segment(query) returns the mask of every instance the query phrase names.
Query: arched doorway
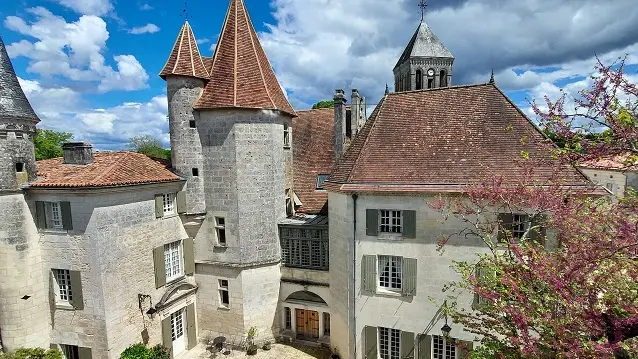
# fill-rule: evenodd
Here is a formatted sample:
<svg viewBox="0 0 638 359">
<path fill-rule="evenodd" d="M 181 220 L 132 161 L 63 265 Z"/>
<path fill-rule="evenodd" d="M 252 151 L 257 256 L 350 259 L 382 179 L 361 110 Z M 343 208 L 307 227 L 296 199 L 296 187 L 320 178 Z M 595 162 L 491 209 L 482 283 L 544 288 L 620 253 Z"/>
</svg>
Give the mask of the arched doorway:
<svg viewBox="0 0 638 359">
<path fill-rule="evenodd" d="M 321 296 L 309 291 L 298 291 L 289 295 L 283 303 L 283 328 L 294 333 L 295 338 L 314 341 L 319 340 L 329 340 L 330 330 L 330 314 L 328 306 Z"/>
</svg>

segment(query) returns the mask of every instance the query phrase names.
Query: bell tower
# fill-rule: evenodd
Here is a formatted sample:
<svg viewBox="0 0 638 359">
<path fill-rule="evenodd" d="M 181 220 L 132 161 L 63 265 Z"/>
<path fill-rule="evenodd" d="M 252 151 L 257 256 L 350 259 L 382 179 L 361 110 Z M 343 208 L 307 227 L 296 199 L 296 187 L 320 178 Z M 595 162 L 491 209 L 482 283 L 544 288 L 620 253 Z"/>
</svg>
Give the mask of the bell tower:
<svg viewBox="0 0 638 359">
<path fill-rule="evenodd" d="M 422 10 L 422 16 L 421 21 L 410 41 L 393 70 L 395 78 L 395 91 L 397 92 L 446 87 L 450 86 L 452 82 L 452 73 L 454 58 L 450 51 L 446 48 L 430 28 L 423 20 L 426 5 L 425 0 L 422 0 L 419 5 Z"/>
</svg>

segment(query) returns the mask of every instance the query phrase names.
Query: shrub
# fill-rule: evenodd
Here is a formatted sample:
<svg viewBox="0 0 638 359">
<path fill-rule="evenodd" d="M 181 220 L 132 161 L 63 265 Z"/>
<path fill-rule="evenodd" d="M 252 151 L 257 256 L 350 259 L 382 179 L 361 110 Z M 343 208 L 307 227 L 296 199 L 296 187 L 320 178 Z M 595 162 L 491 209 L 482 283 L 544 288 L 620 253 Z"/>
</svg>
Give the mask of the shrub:
<svg viewBox="0 0 638 359">
<path fill-rule="evenodd" d="M 158 344 L 151 348 L 151 355 L 150 359 L 170 359 L 170 353 L 167 347 L 163 346 L 165 345 Z"/>
<path fill-rule="evenodd" d="M 62 359 L 62 353 L 57 349 L 51 349 L 45 350 L 41 348 L 19 348 L 6 353 L 0 352 L 0 359 Z"/>
<path fill-rule="evenodd" d="M 152 354 L 150 349 L 146 347 L 143 343 L 138 343 L 130 346 L 121 353 L 120 359 L 151 359 Z"/>
</svg>

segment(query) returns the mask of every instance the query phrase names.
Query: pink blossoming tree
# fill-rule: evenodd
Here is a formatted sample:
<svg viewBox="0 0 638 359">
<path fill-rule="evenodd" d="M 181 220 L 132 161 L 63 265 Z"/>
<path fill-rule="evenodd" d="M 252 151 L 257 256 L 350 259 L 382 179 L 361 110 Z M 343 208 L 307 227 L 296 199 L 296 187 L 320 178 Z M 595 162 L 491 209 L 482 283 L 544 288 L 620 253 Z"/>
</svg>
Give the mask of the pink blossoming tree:
<svg viewBox="0 0 638 359">
<path fill-rule="evenodd" d="M 445 309 L 455 322 L 461 324 L 480 339 L 482 345 L 469 354 L 474 358 L 628 358 L 638 356 L 638 199 L 630 192 L 626 199 L 614 200 L 600 194 L 602 189 L 589 186 L 565 186 L 558 179 L 565 165 L 626 152 L 626 166 L 638 165 L 638 89 L 624 73 L 624 60 L 609 66 L 598 63 L 596 75 L 591 78 L 591 88 L 582 91 L 578 99 L 569 99 L 566 95 L 555 101 L 546 98 L 543 107 L 534 103 L 534 108 L 544 127 L 552 131 L 564 146 L 554 149 L 556 174 L 550 174 L 544 183 L 533 182 L 534 159 L 523 155 L 518 165 L 522 175 L 516 184 L 493 178 L 472 186 L 463 198 L 440 198 L 430 204 L 448 216 L 459 218 L 467 224 L 466 229 L 453 235 L 480 237 L 489 249 L 473 262 L 454 262 L 462 279 L 447 286 L 444 290 L 449 293 L 469 291 L 475 294 L 473 309 L 468 309 L 453 301 L 448 301 Z M 440 250 L 444 250 L 448 238 L 441 239 Z M 603 134 L 596 136 L 586 136 L 593 130 Z"/>
</svg>

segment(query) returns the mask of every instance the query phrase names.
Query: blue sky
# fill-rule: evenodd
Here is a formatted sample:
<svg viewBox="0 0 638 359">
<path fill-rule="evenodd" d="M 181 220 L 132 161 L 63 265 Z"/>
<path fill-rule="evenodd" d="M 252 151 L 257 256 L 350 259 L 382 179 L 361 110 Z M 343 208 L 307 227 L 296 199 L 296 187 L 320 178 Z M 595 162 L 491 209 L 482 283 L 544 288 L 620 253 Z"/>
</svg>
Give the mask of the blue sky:
<svg viewBox="0 0 638 359">
<path fill-rule="evenodd" d="M 99 149 L 122 149 L 129 138 L 137 134 L 149 134 L 159 138 L 168 146 L 168 128 L 166 117 L 165 83 L 158 76 L 172 47 L 183 20 L 184 2 L 163 0 L 19 0 L 0 2 L 0 31 L 26 93 L 42 120 L 40 127 L 72 132 L 78 140 L 90 141 Z M 638 69 L 638 11 L 634 0 L 580 1 L 543 0 L 431 0 L 425 20 L 456 57 L 453 78 L 453 84 L 486 82 L 493 67 L 497 83 L 525 111 L 530 112 L 527 99 L 560 96 L 560 88 L 572 96 L 587 85 L 597 55 L 607 62 L 629 53 L 628 70 L 633 77 Z M 382 95 L 387 81 L 392 89 L 392 68 L 417 26 L 420 16 L 416 0 L 244 0 L 268 56 L 295 109 L 306 109 L 314 102 L 332 97 L 335 88 L 357 88 L 374 105 Z M 227 0 L 210 1 L 190 0 L 187 6 L 189 19 L 203 55 L 210 56 L 219 34 L 228 4 Z"/>
</svg>

